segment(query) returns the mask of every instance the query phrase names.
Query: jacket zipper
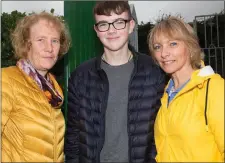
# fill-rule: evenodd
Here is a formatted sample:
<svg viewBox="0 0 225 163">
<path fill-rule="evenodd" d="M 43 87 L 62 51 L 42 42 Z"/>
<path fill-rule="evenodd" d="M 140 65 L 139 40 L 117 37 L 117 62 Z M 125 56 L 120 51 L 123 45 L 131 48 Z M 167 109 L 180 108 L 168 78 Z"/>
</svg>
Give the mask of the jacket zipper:
<svg viewBox="0 0 225 163">
<path fill-rule="evenodd" d="M 137 62 L 136 64 L 134 60 L 134 66 L 132 74 L 129 82 L 128 89 L 128 96 L 127 111 L 127 126 L 128 140 L 128 157 L 129 163 L 131 163 L 131 154 L 130 150 L 131 140 L 130 138 L 131 134 L 129 128 L 129 120 L 130 122 L 129 115 L 129 104 L 130 90 L 131 81 L 132 81 L 135 75 L 136 71 L 136 66 Z"/>
<path fill-rule="evenodd" d="M 47 103 L 49 104 L 50 108 L 51 112 L 50 113 L 50 117 L 52 122 L 54 126 L 54 130 L 53 141 L 53 162 L 57 162 L 56 153 L 56 145 L 55 141 L 56 143 L 56 137 L 55 139 L 56 135 L 56 125 L 55 125 L 56 123 L 54 119 L 54 110 L 50 104 L 49 103 L 48 100 L 43 91 L 41 91 L 42 96 L 43 95 L 46 102 Z M 40 89 L 40 88 L 35 81 L 32 81 L 34 80 L 30 77 L 28 77 L 29 81 L 33 84 L 34 88 L 39 91 Z"/>
<path fill-rule="evenodd" d="M 53 135 L 54 133 L 53 138 L 53 161 L 56 162 L 57 162 L 56 153 L 56 122 L 54 117 L 55 113 L 54 115 L 54 110 L 52 110 L 52 120 L 54 128 L 54 132 Z"/>
</svg>

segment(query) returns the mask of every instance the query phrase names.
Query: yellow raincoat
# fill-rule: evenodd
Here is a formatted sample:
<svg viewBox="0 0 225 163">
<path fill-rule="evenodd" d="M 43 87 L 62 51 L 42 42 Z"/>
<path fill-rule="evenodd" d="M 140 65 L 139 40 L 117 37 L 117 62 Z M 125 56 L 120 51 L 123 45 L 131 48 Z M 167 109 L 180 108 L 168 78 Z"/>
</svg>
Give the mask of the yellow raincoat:
<svg viewBox="0 0 225 163">
<path fill-rule="evenodd" d="M 220 162 L 224 161 L 224 79 L 217 74 L 215 74 L 210 66 L 207 66 L 199 70 L 196 70 L 192 75 L 190 80 L 184 88 L 179 92 L 177 94 L 167 107 L 168 99 L 168 94 L 165 92 L 161 100 L 162 105 L 157 115 L 155 123 L 155 139 L 157 151 L 156 161 L 159 162 Z M 206 86 L 208 78 L 211 78 L 209 83 L 208 92 L 208 104 L 205 117 Z M 168 86 L 164 89 L 166 90 Z"/>
</svg>

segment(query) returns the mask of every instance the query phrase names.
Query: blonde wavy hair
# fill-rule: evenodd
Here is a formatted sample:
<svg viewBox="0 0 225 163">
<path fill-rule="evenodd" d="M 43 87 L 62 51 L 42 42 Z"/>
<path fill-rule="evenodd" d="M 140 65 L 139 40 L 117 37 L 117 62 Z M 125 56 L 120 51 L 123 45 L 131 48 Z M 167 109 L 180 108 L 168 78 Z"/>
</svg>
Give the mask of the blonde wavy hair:
<svg viewBox="0 0 225 163">
<path fill-rule="evenodd" d="M 34 13 L 30 15 L 25 16 L 24 18 L 20 19 L 16 26 L 16 27 L 12 33 L 11 32 L 11 37 L 12 45 L 14 49 L 14 54 L 17 59 L 24 58 L 28 57 L 27 56 L 27 52 L 29 51 L 29 43 L 28 41 L 30 37 L 30 28 L 40 20 L 46 20 L 51 23 L 52 23 L 55 28 L 59 31 L 60 35 L 60 48 L 58 56 L 61 57 L 68 52 L 71 43 L 71 39 L 68 28 L 64 22 L 64 20 L 52 14 L 46 12 L 42 12 L 40 13 Z"/>
<path fill-rule="evenodd" d="M 201 61 L 203 58 L 202 53 L 198 40 L 198 38 L 195 32 L 191 26 L 183 21 L 181 18 L 173 16 L 167 16 L 158 21 L 158 22 L 150 31 L 147 39 L 148 45 L 150 52 L 154 59 L 154 49 L 153 47 L 154 43 L 158 42 L 160 38 L 160 36 L 164 35 L 169 38 L 172 39 L 184 41 L 184 42 L 188 48 L 190 55 L 190 61 L 193 69 L 199 69 L 201 66 Z"/>
</svg>

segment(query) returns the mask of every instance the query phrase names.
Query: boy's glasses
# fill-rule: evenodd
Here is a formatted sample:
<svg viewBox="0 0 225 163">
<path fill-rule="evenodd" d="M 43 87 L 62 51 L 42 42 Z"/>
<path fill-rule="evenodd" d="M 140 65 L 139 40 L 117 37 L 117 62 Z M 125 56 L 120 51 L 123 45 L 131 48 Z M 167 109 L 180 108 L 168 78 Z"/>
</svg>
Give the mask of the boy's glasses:
<svg viewBox="0 0 225 163">
<path fill-rule="evenodd" d="M 125 28 L 127 23 L 128 22 L 131 20 L 119 19 L 115 21 L 111 23 L 110 23 L 106 22 L 100 22 L 95 24 L 96 27 L 98 31 L 103 32 L 108 31 L 110 27 L 111 24 L 112 24 L 115 29 L 120 30 Z"/>
</svg>

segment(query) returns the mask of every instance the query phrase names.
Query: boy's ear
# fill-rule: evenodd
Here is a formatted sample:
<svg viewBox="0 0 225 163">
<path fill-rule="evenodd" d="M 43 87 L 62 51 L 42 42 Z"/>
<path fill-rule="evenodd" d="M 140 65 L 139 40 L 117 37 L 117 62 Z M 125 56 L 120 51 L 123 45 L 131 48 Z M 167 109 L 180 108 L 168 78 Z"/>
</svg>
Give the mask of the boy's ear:
<svg viewBox="0 0 225 163">
<path fill-rule="evenodd" d="M 96 26 L 94 24 L 94 29 L 98 37 L 99 37 L 99 34 L 98 36 L 99 32 Z"/>
<path fill-rule="evenodd" d="M 97 31 L 96 26 L 94 24 L 93 27 L 95 31 L 96 33 Z"/>
<path fill-rule="evenodd" d="M 130 20 L 129 25 L 129 34 L 133 32 L 135 26 L 135 22 L 132 18 L 132 20 Z"/>
</svg>

